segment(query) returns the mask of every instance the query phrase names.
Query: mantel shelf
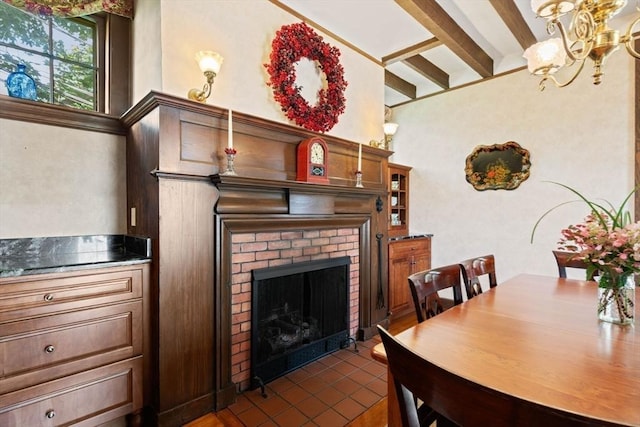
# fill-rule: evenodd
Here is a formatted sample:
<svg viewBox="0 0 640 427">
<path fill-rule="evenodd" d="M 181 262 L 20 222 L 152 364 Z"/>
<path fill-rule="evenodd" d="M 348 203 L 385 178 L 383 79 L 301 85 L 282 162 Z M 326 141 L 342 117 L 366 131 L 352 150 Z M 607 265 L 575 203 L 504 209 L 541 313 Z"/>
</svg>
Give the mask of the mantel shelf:
<svg viewBox="0 0 640 427">
<path fill-rule="evenodd" d="M 230 175 L 215 174 L 210 176 L 211 181 L 220 190 L 231 188 L 235 189 L 245 187 L 253 190 L 258 189 L 276 189 L 299 193 L 314 194 L 331 194 L 331 195 L 348 193 L 352 194 L 385 196 L 387 192 L 379 188 L 353 187 L 337 185 L 318 184 L 287 180 L 270 180 L 260 179 Z"/>
</svg>

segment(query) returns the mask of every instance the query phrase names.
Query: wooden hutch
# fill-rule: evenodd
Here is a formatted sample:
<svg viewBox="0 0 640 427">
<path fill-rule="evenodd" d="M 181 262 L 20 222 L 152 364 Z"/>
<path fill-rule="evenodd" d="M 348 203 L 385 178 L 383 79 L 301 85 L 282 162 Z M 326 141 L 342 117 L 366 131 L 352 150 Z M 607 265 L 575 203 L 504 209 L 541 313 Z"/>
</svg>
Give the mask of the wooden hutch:
<svg viewBox="0 0 640 427">
<path fill-rule="evenodd" d="M 416 272 L 431 269 L 431 235 L 409 235 L 409 197 L 410 167 L 390 163 L 388 169 L 389 193 L 388 197 L 389 213 L 388 222 L 389 226 L 388 233 L 389 237 L 388 256 L 388 281 L 389 315 L 393 318 L 408 314 L 414 311 L 412 299 L 407 281 L 408 276 Z"/>
</svg>

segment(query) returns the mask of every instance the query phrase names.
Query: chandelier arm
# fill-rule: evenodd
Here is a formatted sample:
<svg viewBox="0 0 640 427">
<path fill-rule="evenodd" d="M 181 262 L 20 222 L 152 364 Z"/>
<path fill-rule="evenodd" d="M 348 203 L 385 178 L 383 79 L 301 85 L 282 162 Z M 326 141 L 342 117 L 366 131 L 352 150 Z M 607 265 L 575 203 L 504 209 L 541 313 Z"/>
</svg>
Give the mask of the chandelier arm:
<svg viewBox="0 0 640 427">
<path fill-rule="evenodd" d="M 625 36 L 627 39 L 625 43 L 625 47 L 630 55 L 637 59 L 640 59 L 640 52 L 635 50 L 634 44 L 636 40 L 640 39 L 640 36 L 634 36 L 632 31 L 635 26 L 640 22 L 640 17 L 632 22 L 629 27 Z M 640 2 L 638 7 L 640 11 Z"/>
<path fill-rule="evenodd" d="M 543 79 L 540 83 L 540 90 L 544 90 L 544 81 L 548 79 L 552 81 L 558 88 L 562 88 L 567 86 L 571 84 L 577 77 L 581 72 L 585 65 L 585 61 L 581 59 L 580 65 L 573 76 L 565 83 L 561 83 L 556 79 L 554 75 L 545 75 Z"/>
<path fill-rule="evenodd" d="M 571 45 L 576 42 L 571 41 L 565 28 L 561 21 L 555 21 L 555 25 L 556 25 L 560 32 L 562 42 L 568 58 L 569 58 L 573 61 L 582 61 L 587 58 L 593 46 L 593 40 L 588 41 L 582 40 L 578 40 L 584 42 L 584 47 L 580 50 L 584 53 L 581 55 L 576 54 L 571 48 Z"/>
<path fill-rule="evenodd" d="M 633 47 L 633 39 L 630 39 L 625 45 L 628 52 L 631 56 L 637 59 L 640 59 L 640 53 L 637 52 Z"/>
</svg>

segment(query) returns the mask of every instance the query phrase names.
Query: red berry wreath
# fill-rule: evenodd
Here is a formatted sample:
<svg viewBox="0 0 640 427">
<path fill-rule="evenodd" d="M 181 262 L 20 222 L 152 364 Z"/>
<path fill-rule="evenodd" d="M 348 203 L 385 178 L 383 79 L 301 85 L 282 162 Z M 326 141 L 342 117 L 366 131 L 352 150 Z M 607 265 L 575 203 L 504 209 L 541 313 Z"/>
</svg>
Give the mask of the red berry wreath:
<svg viewBox="0 0 640 427">
<path fill-rule="evenodd" d="M 302 23 L 281 26 L 272 42 L 272 50 L 269 64 L 264 64 L 270 76 L 267 84 L 272 87 L 275 99 L 281 106 L 288 119 L 292 120 L 298 125 L 310 130 L 321 132 L 325 132 L 331 129 L 338 121 L 338 116 L 344 112 L 346 99 L 344 93 L 348 83 L 344 80 L 344 70 L 339 61 L 340 52 L 338 48 L 331 46 L 309 26 Z M 327 88 L 318 91 L 318 102 L 315 106 L 311 106 L 300 93 L 301 87 L 295 84 L 296 78 L 295 65 L 302 57 L 319 63 L 320 68 L 326 76 Z"/>
</svg>

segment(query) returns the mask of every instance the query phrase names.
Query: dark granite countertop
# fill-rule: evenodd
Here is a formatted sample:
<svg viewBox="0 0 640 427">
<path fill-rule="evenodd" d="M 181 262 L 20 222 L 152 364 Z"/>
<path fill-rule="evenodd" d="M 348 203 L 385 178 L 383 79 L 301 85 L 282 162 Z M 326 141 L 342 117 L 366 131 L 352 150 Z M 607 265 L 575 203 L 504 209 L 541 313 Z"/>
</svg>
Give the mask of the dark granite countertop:
<svg viewBox="0 0 640 427">
<path fill-rule="evenodd" d="M 67 271 L 90 268 L 107 267 L 149 262 L 151 258 L 151 238 L 123 235 L 91 235 L 89 236 L 74 236 L 4 239 L 0 239 L 0 277 L 7 277 Z"/>
<path fill-rule="evenodd" d="M 406 235 L 393 237 L 389 238 L 389 241 L 394 241 L 405 240 L 421 238 L 429 237 L 433 237 L 433 234 L 409 234 L 411 235 Z"/>
</svg>

